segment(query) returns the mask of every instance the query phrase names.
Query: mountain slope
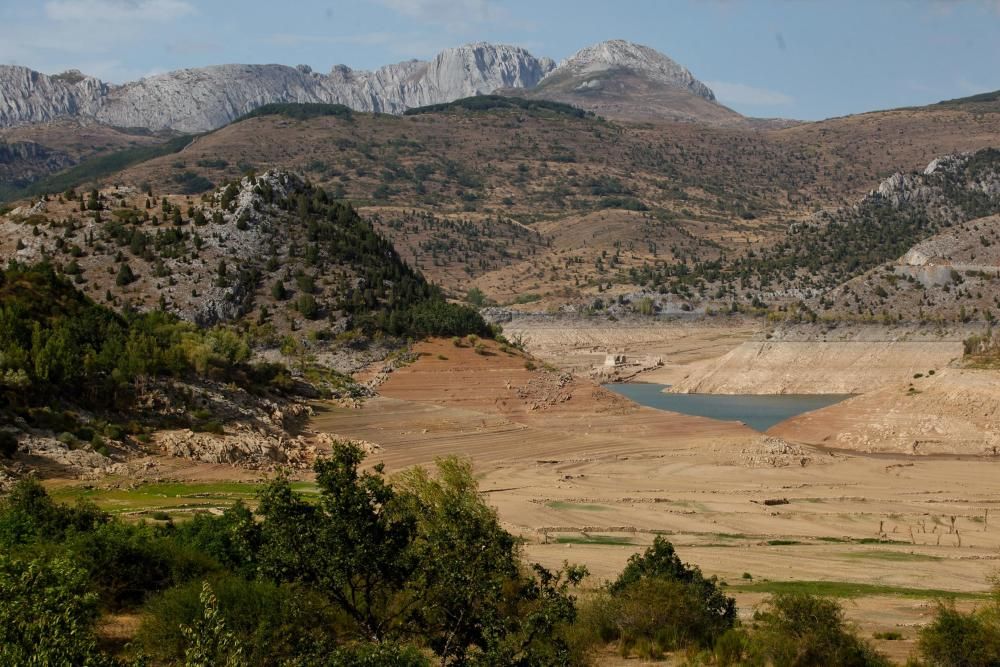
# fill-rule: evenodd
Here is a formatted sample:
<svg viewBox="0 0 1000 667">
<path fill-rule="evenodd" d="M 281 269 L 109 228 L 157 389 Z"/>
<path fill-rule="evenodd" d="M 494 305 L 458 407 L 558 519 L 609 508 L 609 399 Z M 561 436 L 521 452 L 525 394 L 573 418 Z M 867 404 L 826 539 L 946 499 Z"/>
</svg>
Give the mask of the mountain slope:
<svg viewBox="0 0 1000 667">
<path fill-rule="evenodd" d="M 693 76 L 691 72 L 668 57 L 648 47 L 620 40 L 610 40 L 580 50 L 545 76 L 536 87 L 525 93 L 531 98 L 552 100 L 572 104 L 609 118 L 636 120 L 676 120 L 709 122 L 715 124 L 738 124 L 744 119 L 741 115 L 717 103 L 713 92 Z"/>
<path fill-rule="evenodd" d="M 531 88 L 554 66 L 550 59 L 538 59 L 520 47 L 477 43 L 444 50 L 429 62 L 410 61 L 389 65 L 373 71 L 356 71 L 342 65 L 334 67 L 328 75 L 313 72 L 308 66 L 290 67 L 282 65 L 221 65 L 170 72 L 115 87 L 75 72 L 50 77 L 23 67 L 0 66 L 0 126 L 47 121 L 68 115 L 89 118 L 115 126 L 198 133 L 217 128 L 264 104 L 298 102 L 340 103 L 361 111 L 400 113 L 406 109 L 490 92 L 498 88 Z"/>
</svg>

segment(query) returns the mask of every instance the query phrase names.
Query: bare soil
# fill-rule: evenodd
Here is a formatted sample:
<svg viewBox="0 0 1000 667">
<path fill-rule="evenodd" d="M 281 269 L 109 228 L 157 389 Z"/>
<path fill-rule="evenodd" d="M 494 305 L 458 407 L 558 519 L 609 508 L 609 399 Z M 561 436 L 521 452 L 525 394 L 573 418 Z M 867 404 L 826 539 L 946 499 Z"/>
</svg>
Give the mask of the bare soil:
<svg viewBox="0 0 1000 667">
<path fill-rule="evenodd" d="M 630 555 L 650 544 L 657 533 L 667 535 L 685 559 L 728 582 L 746 614 L 765 596 L 759 592 L 740 591 L 744 572 L 756 581 L 826 581 L 982 593 L 1000 558 L 1000 531 L 990 527 L 989 511 L 1000 505 L 1000 492 L 994 483 L 1000 463 L 990 458 L 922 457 L 835 452 L 762 436 L 739 425 L 639 407 L 578 377 L 524 367 L 525 358 L 488 345 L 485 356 L 443 340 L 418 345 L 419 360 L 394 372 L 381 388 L 382 396 L 358 409 L 331 408 L 314 419 L 312 428 L 381 445 L 373 460 L 383 461 L 391 471 L 454 454 L 472 458 L 483 490 L 497 507 L 507 528 L 524 537 L 526 558 L 554 567 L 567 560 L 586 564 L 592 573 L 589 586 L 616 576 Z M 932 614 L 933 592 L 920 599 L 888 594 L 846 600 L 847 614 L 866 632 L 901 630 L 906 640 L 880 643 L 899 659 L 909 653 L 916 630 Z M 774 498 L 789 502 L 773 506 L 763 502 Z"/>
</svg>

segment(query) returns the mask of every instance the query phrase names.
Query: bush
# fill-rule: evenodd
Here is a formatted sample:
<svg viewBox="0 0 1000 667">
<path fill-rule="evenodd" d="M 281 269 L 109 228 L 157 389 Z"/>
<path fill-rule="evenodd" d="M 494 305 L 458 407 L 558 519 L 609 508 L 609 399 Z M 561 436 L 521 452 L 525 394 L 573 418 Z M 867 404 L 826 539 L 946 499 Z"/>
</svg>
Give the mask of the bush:
<svg viewBox="0 0 1000 667">
<path fill-rule="evenodd" d="M 76 535 L 66 543 L 76 562 L 87 570 L 104 606 L 112 610 L 138 607 L 152 593 L 205 574 L 218 568 L 218 564 L 206 555 L 154 535 L 153 531 L 149 526 L 109 522 L 94 530 Z"/>
<path fill-rule="evenodd" d="M 331 606 L 317 595 L 301 588 L 243 579 L 235 576 L 227 575 L 211 579 L 210 586 L 217 600 L 218 610 L 225 622 L 225 628 L 243 648 L 246 664 L 257 665 L 280 664 L 287 660 L 315 652 L 324 647 L 333 648 L 335 627 L 344 625 Z M 203 585 L 201 581 L 192 582 L 173 588 L 152 599 L 144 609 L 145 614 L 135 640 L 140 649 L 158 661 L 173 663 L 183 661 L 187 642 L 181 627 L 195 627 L 203 613 L 201 594 Z"/>
<path fill-rule="evenodd" d="M 679 582 L 691 586 L 697 593 L 709 617 L 715 619 L 715 633 L 720 634 L 734 625 L 736 618 L 735 600 L 724 595 L 715 577 L 705 579 L 698 567 L 685 565 L 677 555 L 672 544 L 661 536 L 657 536 L 653 544 L 642 554 L 633 555 L 619 577 L 609 588 L 612 594 L 619 594 L 644 579 L 662 579 Z"/>
<path fill-rule="evenodd" d="M 669 541 L 658 536 L 645 552 L 633 556 L 618 579 L 593 598 L 581 611 L 579 626 L 583 628 L 581 634 L 601 643 L 616 641 L 623 656 L 634 654 L 647 659 L 660 659 L 665 652 L 683 648 L 711 648 L 719 637 L 732 628 L 736 620 L 734 601 L 721 593 L 714 579 L 705 579 L 697 568 L 688 566 L 681 562 Z"/>
<path fill-rule="evenodd" d="M 812 666 L 838 665 L 844 667 L 878 667 L 890 665 L 888 660 L 854 632 L 847 624 L 840 605 L 835 601 L 806 594 L 775 594 L 765 604 L 765 608 L 755 614 L 748 650 L 753 664 Z"/>
<path fill-rule="evenodd" d="M 704 603 L 697 589 L 680 581 L 654 577 L 641 579 L 612 595 L 606 593 L 595 598 L 586 616 L 591 624 L 590 634 L 603 642 L 618 641 L 621 654 L 626 657 L 633 654 L 645 659 L 661 659 L 666 652 L 689 647 L 710 648 L 720 634 L 718 619 Z"/>
<path fill-rule="evenodd" d="M 89 589 L 85 571 L 75 566 L 67 559 L 52 559 L 17 560 L 0 553 L 0 665 L 85 665 L 90 666 L 113 665 L 112 661 L 98 650 L 94 628 L 97 617 L 97 597 Z"/>
<path fill-rule="evenodd" d="M 305 293 L 300 296 L 297 303 L 297 308 L 304 318 L 311 320 L 314 320 L 318 318 L 319 314 L 319 307 L 316 300 L 311 294 Z"/>
<path fill-rule="evenodd" d="M 0 544 L 8 548 L 43 541 L 62 541 L 69 535 L 93 530 L 109 521 L 110 517 L 92 504 L 81 502 L 72 508 L 54 503 L 39 482 L 29 478 L 18 481 L 6 496 L 0 499 Z"/>
<path fill-rule="evenodd" d="M 1000 664 L 1000 595 L 995 587 L 993 602 L 985 608 L 968 613 L 963 613 L 955 609 L 953 603 L 939 602 L 933 622 L 921 629 L 918 643 L 920 654 L 929 664 L 945 667 L 983 667 Z"/>
</svg>

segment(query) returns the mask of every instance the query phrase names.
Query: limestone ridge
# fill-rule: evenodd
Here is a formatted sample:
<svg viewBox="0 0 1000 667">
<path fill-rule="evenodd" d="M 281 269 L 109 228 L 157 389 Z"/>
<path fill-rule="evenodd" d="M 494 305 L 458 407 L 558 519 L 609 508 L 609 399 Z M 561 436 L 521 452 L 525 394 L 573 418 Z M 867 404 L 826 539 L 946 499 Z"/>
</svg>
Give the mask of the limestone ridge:
<svg viewBox="0 0 1000 667">
<path fill-rule="evenodd" d="M 230 64 L 174 71 L 115 87 L 74 71 L 52 77 L 23 67 L 0 66 L 0 126 L 49 121 L 62 116 L 81 117 L 123 127 L 199 132 L 215 129 L 264 104 L 282 102 L 342 103 L 358 111 L 400 113 L 407 108 L 449 101 L 502 88 L 532 88 L 555 66 L 551 59 L 535 57 L 520 47 L 475 43 L 443 51 L 429 62 L 415 60 L 389 65 L 373 71 L 356 71 L 340 64 L 324 75 L 304 66 Z"/>
<path fill-rule="evenodd" d="M 582 92 L 602 86 L 601 80 L 607 73 L 619 70 L 631 71 L 668 87 L 687 91 L 710 101 L 716 101 L 712 90 L 694 77 L 690 71 L 663 54 L 651 48 L 622 40 L 610 40 L 582 49 L 558 65 L 540 84 L 543 88 L 549 82 L 569 77 L 580 81 L 576 91 Z"/>
<path fill-rule="evenodd" d="M 74 70 L 55 76 L 48 76 L 21 66 L 0 65 L 0 127 L 29 122 L 44 122 L 60 116 L 90 116 L 96 111 L 100 101 L 109 91 L 110 87 L 97 79 L 85 76 Z"/>
</svg>

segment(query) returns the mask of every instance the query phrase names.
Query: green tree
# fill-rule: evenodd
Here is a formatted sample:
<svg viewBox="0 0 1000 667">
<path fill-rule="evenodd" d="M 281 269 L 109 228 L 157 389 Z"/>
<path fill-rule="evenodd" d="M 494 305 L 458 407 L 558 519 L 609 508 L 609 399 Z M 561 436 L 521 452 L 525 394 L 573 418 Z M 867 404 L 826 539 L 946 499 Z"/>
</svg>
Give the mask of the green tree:
<svg viewBox="0 0 1000 667">
<path fill-rule="evenodd" d="M 136 281 L 136 277 L 128 263 L 122 263 L 119 268 L 116 278 L 116 285 L 121 286 L 126 286 Z"/>
<path fill-rule="evenodd" d="M 259 553 L 261 572 L 275 581 L 298 581 L 317 588 L 337 603 L 355 623 L 362 636 L 374 641 L 380 641 L 391 635 L 394 628 L 411 609 L 399 607 L 397 597 L 416 566 L 409 548 L 415 532 L 415 520 L 401 511 L 400 502 L 391 485 L 383 477 L 381 464 L 366 472 L 358 470 L 365 453 L 355 445 L 336 443 L 329 459 L 319 460 L 315 466 L 320 494 L 319 502 L 314 504 L 297 497 L 286 479 L 275 480 L 261 495 L 258 513 L 262 518 L 262 544 Z"/>
<path fill-rule="evenodd" d="M 272 285 L 271 292 L 272 297 L 277 300 L 282 301 L 288 298 L 288 294 L 287 290 L 284 285 L 283 281 L 279 279 Z"/>
<path fill-rule="evenodd" d="M 468 290 L 466 297 L 467 302 L 478 308 L 483 306 L 486 301 L 484 293 L 477 287 L 473 287 Z"/>
<path fill-rule="evenodd" d="M 449 456 L 437 462 L 437 475 L 433 476 L 425 469 L 417 467 L 402 473 L 397 486 L 409 514 L 416 517 L 416 535 L 412 548 L 413 555 L 421 565 L 413 594 L 419 601 L 422 633 L 432 648 L 442 659 L 463 662 L 469 649 L 474 646 L 485 647 L 489 630 L 498 609 L 504 604 L 505 585 L 515 582 L 519 575 L 519 554 L 513 536 L 503 529 L 494 509 L 484 503 L 479 493 L 470 462 Z"/>
<path fill-rule="evenodd" d="M 314 320 L 319 317 L 319 307 L 315 297 L 311 294 L 306 293 L 300 295 L 295 306 L 305 319 Z"/>
<path fill-rule="evenodd" d="M 657 536 L 651 546 L 642 554 L 633 555 L 616 581 L 608 587 L 612 594 L 617 594 L 645 579 L 664 579 L 679 582 L 690 586 L 697 591 L 706 609 L 717 621 L 719 633 L 734 625 L 736 617 L 735 599 L 725 596 L 715 577 L 705 578 L 697 566 L 689 566 L 681 561 L 672 544 L 661 536 Z"/>
<path fill-rule="evenodd" d="M 65 558 L 21 560 L 0 553 L 0 664 L 45 667 L 51 665 L 70 665 L 86 667 L 113 665 L 114 661 L 98 650 L 94 627 L 98 614 L 97 596 L 89 589 L 86 573 Z"/>
</svg>

